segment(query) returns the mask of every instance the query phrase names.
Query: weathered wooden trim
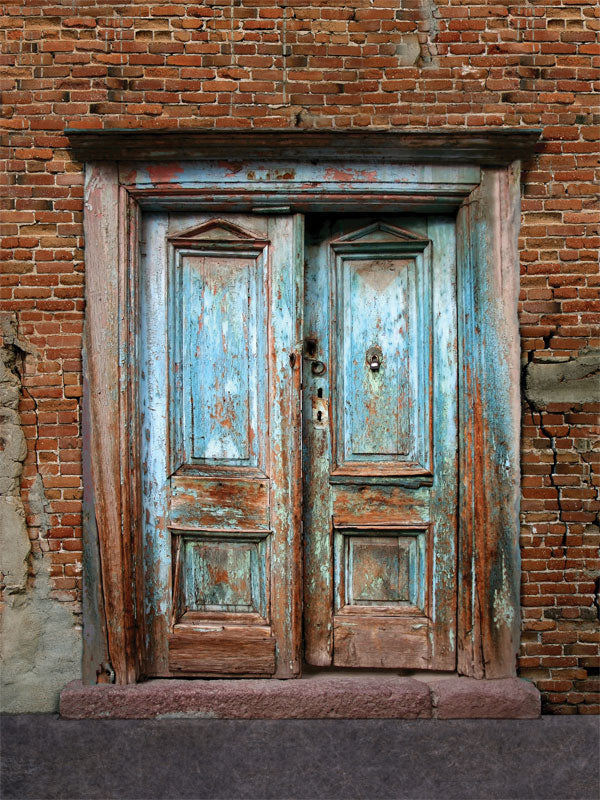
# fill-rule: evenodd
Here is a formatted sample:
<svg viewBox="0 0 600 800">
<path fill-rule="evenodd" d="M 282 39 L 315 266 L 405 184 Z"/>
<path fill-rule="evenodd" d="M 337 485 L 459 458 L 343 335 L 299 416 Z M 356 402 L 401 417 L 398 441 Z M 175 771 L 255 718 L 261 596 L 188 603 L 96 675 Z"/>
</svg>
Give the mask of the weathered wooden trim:
<svg viewBox="0 0 600 800">
<path fill-rule="evenodd" d="M 89 389 L 87 379 L 87 361 L 86 348 L 84 343 L 83 354 L 83 389 L 81 427 L 83 448 L 82 474 L 84 488 L 83 507 L 82 544 L 83 551 L 82 568 L 83 589 L 82 594 L 83 636 L 82 675 L 83 684 L 91 685 L 101 681 L 110 679 L 112 668 L 109 663 L 109 657 L 106 614 L 102 589 L 103 585 L 100 563 L 99 539 L 95 513 L 95 498 L 89 441 L 90 437 L 90 406 Z"/>
<path fill-rule="evenodd" d="M 247 628 L 231 626 L 223 630 L 223 626 L 216 625 L 214 630 L 200 630 L 184 625 L 175 625 L 173 632 L 169 634 L 169 669 L 173 675 L 198 675 L 198 661 L 203 664 L 202 674 L 219 676 L 223 674 L 254 675 L 270 676 L 274 673 L 276 662 L 276 640 L 272 637 L 268 626 L 256 626 Z"/>
<path fill-rule="evenodd" d="M 463 206 L 457 217 L 459 298 L 459 430 L 459 459 L 460 489 L 458 670 L 462 674 L 475 677 L 501 678 L 515 676 L 520 629 L 520 558 L 518 538 L 518 522 L 520 495 L 519 446 L 520 439 L 518 298 L 519 266 L 517 240 L 520 214 L 519 185 L 520 169 L 517 161 L 506 170 L 488 169 L 483 171 L 482 182 Z"/>
<path fill-rule="evenodd" d="M 302 482 L 301 461 L 301 359 L 302 343 L 304 218 L 300 215 L 289 217 L 275 217 L 269 228 L 272 240 L 279 240 L 280 246 L 272 250 L 270 275 L 270 303 L 269 361 L 272 365 L 269 380 L 269 393 L 271 397 L 269 455 L 271 524 L 275 532 L 272 540 L 271 563 L 272 575 L 283 576 L 283 581 L 271 580 L 271 624 L 277 644 L 277 663 L 275 678 L 293 678 L 301 673 L 302 620 L 301 603 L 301 579 L 299 568 L 302 562 L 301 547 Z M 283 330 L 276 341 L 273 335 L 277 317 Z"/>
<path fill-rule="evenodd" d="M 122 366 L 122 391 L 125 411 L 121 415 L 121 453 L 124 491 L 123 502 L 128 508 L 124 512 L 124 531 L 128 531 L 130 536 L 130 582 L 132 597 L 131 611 L 134 630 L 130 640 L 136 646 L 130 659 L 137 677 L 141 674 L 144 649 L 147 633 L 144 611 L 143 576 L 140 564 L 142 549 L 142 485 L 140 447 L 141 437 L 139 414 L 139 383 L 137 379 L 139 360 L 139 285 L 141 210 L 136 201 L 121 186 L 120 191 L 121 213 L 120 217 L 125 226 L 123 240 L 127 249 L 120 261 L 128 267 L 122 272 L 123 292 L 127 311 L 123 323 L 124 338 L 120 355 Z"/>
<path fill-rule="evenodd" d="M 152 130 L 108 129 L 103 130 L 69 129 L 65 131 L 76 159 L 82 161 L 115 160 L 115 153 L 121 161 L 157 161 L 231 158 L 233 153 L 238 160 L 272 159 L 274 153 L 284 153 L 287 159 L 302 160 L 320 158 L 353 163 L 356 159 L 380 162 L 395 160 L 405 163 L 424 163 L 505 165 L 530 154 L 540 135 L 540 129 L 514 128 L 471 129 L 356 131 L 253 130 Z"/>
<path fill-rule="evenodd" d="M 121 285 L 122 225 L 119 218 L 120 196 L 116 165 L 99 166 L 91 164 L 86 167 L 85 201 L 86 211 L 84 223 L 86 270 L 85 297 L 87 307 L 84 338 L 87 357 L 87 400 L 89 411 L 89 456 L 91 487 L 93 493 L 106 617 L 109 659 L 116 683 L 128 683 L 136 679 L 135 668 L 132 660 L 134 623 L 132 611 L 133 595 L 131 582 L 128 513 L 124 516 L 123 480 L 128 485 L 122 451 L 124 426 L 128 424 L 122 402 L 120 329 L 123 304 Z"/>
<path fill-rule="evenodd" d="M 336 160 L 294 161 L 284 157 L 263 162 L 234 160 L 230 157 L 217 160 L 193 160 L 156 164 L 144 161 L 120 163 L 119 169 L 120 182 L 144 209 L 215 213 L 228 212 L 276 213 L 281 206 L 303 213 L 326 212 L 402 212 L 429 211 L 435 213 L 454 213 L 481 180 L 481 167 L 475 164 L 409 164 L 393 161 L 378 163 L 362 160 L 354 160 L 351 166 L 339 164 Z"/>
</svg>

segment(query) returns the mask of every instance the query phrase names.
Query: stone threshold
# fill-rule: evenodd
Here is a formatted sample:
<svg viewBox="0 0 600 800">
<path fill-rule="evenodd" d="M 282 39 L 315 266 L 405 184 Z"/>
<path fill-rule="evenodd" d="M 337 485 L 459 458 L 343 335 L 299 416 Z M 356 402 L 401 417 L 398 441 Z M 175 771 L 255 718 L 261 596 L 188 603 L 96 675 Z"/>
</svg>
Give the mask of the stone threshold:
<svg viewBox="0 0 600 800">
<path fill-rule="evenodd" d="M 73 681 L 66 686 L 60 696 L 60 716 L 66 719 L 150 719 L 173 718 L 263 719 L 460 719 L 472 718 L 531 719 L 540 716 L 540 695 L 533 683 L 517 678 L 490 680 L 456 677 L 427 682 L 404 676 L 342 676 L 326 674 L 298 680 L 253 679 L 155 679 L 137 684 L 84 686 L 81 681 Z"/>
</svg>

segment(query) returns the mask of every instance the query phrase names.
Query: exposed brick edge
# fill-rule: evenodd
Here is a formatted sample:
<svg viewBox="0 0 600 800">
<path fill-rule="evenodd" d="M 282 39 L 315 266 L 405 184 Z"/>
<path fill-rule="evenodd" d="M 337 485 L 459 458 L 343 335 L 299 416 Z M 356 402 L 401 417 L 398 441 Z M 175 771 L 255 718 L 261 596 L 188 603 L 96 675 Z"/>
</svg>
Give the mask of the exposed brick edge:
<svg viewBox="0 0 600 800">
<path fill-rule="evenodd" d="M 429 684 L 410 678 L 332 677 L 293 681 L 281 681 L 264 679 L 224 680 L 156 680 L 124 686 L 104 684 L 85 687 L 80 680 L 69 683 L 61 693 L 60 716 L 67 719 L 111 718 L 118 719 L 151 719 L 174 716 L 231 719 L 393 718 L 400 719 L 433 718 L 485 718 L 532 719 L 540 716 L 540 693 L 533 684 L 523 679 L 481 680 L 466 678 L 449 678 Z"/>
</svg>

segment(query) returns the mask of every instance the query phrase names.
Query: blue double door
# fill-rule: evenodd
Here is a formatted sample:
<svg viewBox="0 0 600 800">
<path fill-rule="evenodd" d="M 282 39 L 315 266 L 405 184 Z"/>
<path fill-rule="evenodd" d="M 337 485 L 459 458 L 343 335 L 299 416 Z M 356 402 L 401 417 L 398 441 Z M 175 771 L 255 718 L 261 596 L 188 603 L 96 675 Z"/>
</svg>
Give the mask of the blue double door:
<svg viewBox="0 0 600 800">
<path fill-rule="evenodd" d="M 139 318 L 139 427 L 142 469 L 144 673 L 150 675 L 298 677 L 304 664 L 316 666 L 453 670 L 455 665 L 456 596 L 457 421 L 456 288 L 454 220 L 444 217 L 154 213 L 144 215 Z"/>
</svg>

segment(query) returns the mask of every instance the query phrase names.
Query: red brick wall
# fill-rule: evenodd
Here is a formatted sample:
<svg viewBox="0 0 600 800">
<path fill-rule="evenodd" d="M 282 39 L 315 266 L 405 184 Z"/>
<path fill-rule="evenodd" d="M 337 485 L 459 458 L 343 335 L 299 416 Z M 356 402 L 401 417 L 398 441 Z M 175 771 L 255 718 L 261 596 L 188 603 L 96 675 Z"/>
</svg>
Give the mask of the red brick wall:
<svg viewBox="0 0 600 800">
<path fill-rule="evenodd" d="M 39 355 L 27 357 L 21 413 L 30 448 L 23 480 L 24 499 L 38 474 L 42 475 L 48 513 L 28 516 L 33 544 L 52 550 L 55 597 L 67 601 L 79 599 L 81 543 L 81 335 L 83 316 L 82 170 L 70 157 L 63 129 L 73 127 L 193 127 L 540 126 L 544 137 L 535 160 L 525 166 L 522 234 L 522 343 L 525 363 L 576 357 L 581 349 L 598 346 L 598 223 L 600 217 L 595 190 L 599 132 L 592 93 L 598 87 L 600 11 L 595 0 L 560 0 L 506 4 L 465 0 L 288 0 L 221 0 L 205 3 L 106 2 L 29 0 L 2 4 L 2 125 L 8 138 L 1 234 L 3 307 L 18 312 L 20 337 L 36 347 Z M 599 575 L 597 490 L 598 418 L 599 405 L 569 403 L 536 410 L 524 403 L 522 537 L 524 627 L 520 673 L 538 683 L 548 711 L 569 713 L 598 711 L 598 606 L 594 604 L 594 583 Z"/>
</svg>

